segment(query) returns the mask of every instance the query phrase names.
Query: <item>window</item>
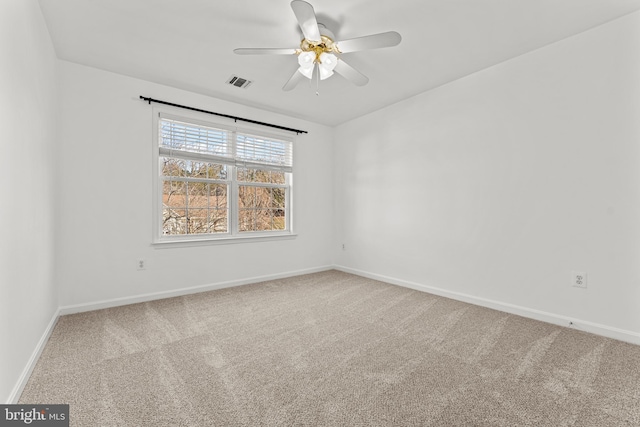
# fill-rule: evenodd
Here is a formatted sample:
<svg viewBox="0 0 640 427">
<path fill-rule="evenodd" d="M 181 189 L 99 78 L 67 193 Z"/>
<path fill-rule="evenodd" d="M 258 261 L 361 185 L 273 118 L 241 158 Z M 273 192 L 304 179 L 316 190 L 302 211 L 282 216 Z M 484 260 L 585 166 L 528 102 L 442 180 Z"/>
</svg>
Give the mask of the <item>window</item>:
<svg viewBox="0 0 640 427">
<path fill-rule="evenodd" d="M 157 131 L 155 152 L 157 160 L 155 218 L 155 242 L 228 239 L 285 235 L 291 235 L 292 140 L 285 136 L 241 129 L 160 113 L 156 117 L 155 127 Z"/>
</svg>

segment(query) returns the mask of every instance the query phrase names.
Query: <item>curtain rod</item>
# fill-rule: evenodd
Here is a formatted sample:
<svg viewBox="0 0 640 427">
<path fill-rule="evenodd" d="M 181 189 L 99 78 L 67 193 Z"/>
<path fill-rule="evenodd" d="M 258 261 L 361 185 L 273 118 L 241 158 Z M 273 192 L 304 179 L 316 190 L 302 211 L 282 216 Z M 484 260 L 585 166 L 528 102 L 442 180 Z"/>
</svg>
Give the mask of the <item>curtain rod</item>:
<svg viewBox="0 0 640 427">
<path fill-rule="evenodd" d="M 187 106 L 168 102 L 154 99 L 148 97 L 140 96 L 140 99 L 146 101 L 150 104 L 152 102 L 166 105 L 185 109 L 219 116 L 231 119 L 235 121 L 241 121 L 270 127 L 293 132 L 297 134 L 304 134 L 308 133 L 307 131 L 295 129 L 277 125 L 253 120 L 230 115 L 223 114 L 205 110 Z"/>
</svg>

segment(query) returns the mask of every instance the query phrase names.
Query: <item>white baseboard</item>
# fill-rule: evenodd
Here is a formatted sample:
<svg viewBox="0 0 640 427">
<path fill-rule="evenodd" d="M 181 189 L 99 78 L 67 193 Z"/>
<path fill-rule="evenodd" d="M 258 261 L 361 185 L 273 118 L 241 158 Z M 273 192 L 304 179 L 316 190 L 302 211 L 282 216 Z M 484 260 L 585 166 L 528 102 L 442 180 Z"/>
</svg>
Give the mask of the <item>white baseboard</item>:
<svg viewBox="0 0 640 427">
<path fill-rule="evenodd" d="M 266 281 L 279 279 L 329 270 L 334 269 L 332 265 L 325 266 L 274 274 L 216 283 L 167 291 L 164 291 L 106 300 L 75 305 L 63 306 L 59 308 L 59 315 L 64 315 L 95 310 L 161 299 L 174 297 L 214 290 L 227 288 Z"/>
<path fill-rule="evenodd" d="M 24 369 L 12 391 L 7 401 L 8 404 L 16 404 L 27 383 L 46 344 L 58 320 L 61 311 L 57 309 L 36 346 Z"/>
<path fill-rule="evenodd" d="M 575 329 L 618 340 L 640 345 L 640 334 L 638 333 L 591 322 L 520 306 L 447 290 L 437 287 L 413 282 L 351 268 L 338 265 L 334 265 L 334 269 L 348 273 L 432 294 L 452 299 L 517 315 L 528 318 Z"/>
</svg>

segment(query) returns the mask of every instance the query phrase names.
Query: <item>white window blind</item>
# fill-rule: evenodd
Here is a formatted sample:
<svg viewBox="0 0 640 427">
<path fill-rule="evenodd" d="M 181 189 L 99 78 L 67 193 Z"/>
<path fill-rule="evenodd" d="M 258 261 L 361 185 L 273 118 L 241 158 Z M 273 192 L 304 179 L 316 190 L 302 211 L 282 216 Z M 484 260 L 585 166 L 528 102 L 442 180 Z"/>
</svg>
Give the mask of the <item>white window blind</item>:
<svg viewBox="0 0 640 427">
<path fill-rule="evenodd" d="M 205 159 L 226 164 L 230 164 L 234 162 L 232 138 L 231 132 L 224 129 L 220 129 L 204 126 L 190 124 L 166 118 L 162 118 L 159 122 L 160 142 L 160 155 L 178 155 L 183 158 L 200 159 Z"/>
<path fill-rule="evenodd" d="M 237 144 L 237 150 L 236 154 L 237 164 L 242 163 L 243 166 L 270 169 L 275 169 L 290 172 L 292 168 L 292 145 L 290 141 L 285 141 L 247 134 L 238 133 L 236 138 Z"/>
<path fill-rule="evenodd" d="M 278 170 L 288 172 L 292 172 L 292 141 L 264 136 L 258 136 L 247 132 L 190 124 L 162 116 L 159 122 L 160 140 L 159 151 L 161 155 L 170 156 L 177 156 L 182 158 L 214 161 L 220 163 L 271 170 Z"/>
</svg>

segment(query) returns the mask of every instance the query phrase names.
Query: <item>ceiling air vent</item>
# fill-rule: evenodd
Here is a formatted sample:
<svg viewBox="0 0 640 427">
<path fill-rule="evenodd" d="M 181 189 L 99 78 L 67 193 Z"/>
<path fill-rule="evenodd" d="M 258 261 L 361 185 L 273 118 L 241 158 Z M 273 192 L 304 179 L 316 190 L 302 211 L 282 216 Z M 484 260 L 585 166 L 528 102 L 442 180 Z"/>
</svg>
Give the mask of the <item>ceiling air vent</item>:
<svg viewBox="0 0 640 427">
<path fill-rule="evenodd" d="M 243 88 L 247 88 L 252 82 L 246 79 L 233 75 L 227 80 L 227 83 L 236 87 Z"/>
</svg>

